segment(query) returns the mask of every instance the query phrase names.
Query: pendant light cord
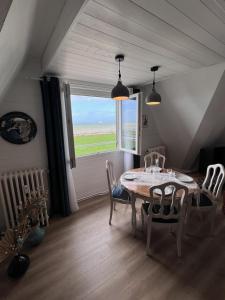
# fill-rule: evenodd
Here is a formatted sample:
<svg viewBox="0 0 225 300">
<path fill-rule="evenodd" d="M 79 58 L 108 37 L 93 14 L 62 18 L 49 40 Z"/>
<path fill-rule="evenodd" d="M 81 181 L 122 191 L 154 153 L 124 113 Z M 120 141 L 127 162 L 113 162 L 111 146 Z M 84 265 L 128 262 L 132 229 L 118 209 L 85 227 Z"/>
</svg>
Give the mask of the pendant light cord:
<svg viewBox="0 0 225 300">
<path fill-rule="evenodd" d="M 120 65 L 120 58 L 119 61 L 119 81 L 121 78 Z"/>
<path fill-rule="evenodd" d="M 154 70 L 153 81 L 153 90 L 155 86 L 155 72 Z"/>
</svg>

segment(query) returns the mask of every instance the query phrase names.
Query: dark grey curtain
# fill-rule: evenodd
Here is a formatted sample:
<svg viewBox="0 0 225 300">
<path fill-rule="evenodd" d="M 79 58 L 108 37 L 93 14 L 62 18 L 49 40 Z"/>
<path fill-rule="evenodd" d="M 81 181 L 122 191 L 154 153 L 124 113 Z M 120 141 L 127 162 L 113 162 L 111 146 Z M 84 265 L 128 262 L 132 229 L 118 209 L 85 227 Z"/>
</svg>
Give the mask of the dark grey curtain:
<svg viewBox="0 0 225 300">
<path fill-rule="evenodd" d="M 40 82 L 42 94 L 43 104 L 45 123 L 45 127 L 46 139 L 48 155 L 49 179 L 49 186 L 51 202 L 51 214 L 59 214 L 63 216 L 67 216 L 71 213 L 70 209 L 68 187 L 67 180 L 66 165 L 64 143 L 62 118 L 61 103 L 60 86 L 59 79 L 55 77 L 48 78 L 44 77 Z"/>
</svg>

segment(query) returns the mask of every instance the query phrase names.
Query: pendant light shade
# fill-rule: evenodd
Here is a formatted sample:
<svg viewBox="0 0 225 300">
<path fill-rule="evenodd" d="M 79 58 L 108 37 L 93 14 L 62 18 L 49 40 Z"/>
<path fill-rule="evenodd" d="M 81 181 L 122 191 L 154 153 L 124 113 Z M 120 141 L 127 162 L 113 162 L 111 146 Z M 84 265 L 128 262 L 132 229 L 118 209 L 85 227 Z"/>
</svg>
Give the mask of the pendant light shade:
<svg viewBox="0 0 225 300">
<path fill-rule="evenodd" d="M 153 85 L 151 93 L 147 96 L 145 100 L 146 104 L 152 106 L 159 105 L 161 102 L 161 97 L 159 93 L 158 94 L 155 88 L 155 73 L 159 68 L 161 66 L 155 66 L 151 68 L 151 71 L 154 72 Z"/>
<path fill-rule="evenodd" d="M 115 58 L 116 61 L 119 62 L 119 78 L 116 86 L 112 89 L 111 94 L 111 98 L 115 100 L 128 100 L 129 98 L 129 91 L 127 87 L 123 85 L 121 79 L 120 66 L 120 62 L 124 60 L 124 55 L 120 54 L 121 55 L 117 55 Z"/>
</svg>

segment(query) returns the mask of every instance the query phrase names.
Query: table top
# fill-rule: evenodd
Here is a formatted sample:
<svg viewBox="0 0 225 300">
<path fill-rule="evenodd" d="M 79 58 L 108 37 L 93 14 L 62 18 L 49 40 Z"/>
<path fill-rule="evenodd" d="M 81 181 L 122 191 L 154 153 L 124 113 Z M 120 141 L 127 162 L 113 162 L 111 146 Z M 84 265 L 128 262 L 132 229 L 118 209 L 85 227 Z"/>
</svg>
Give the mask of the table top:
<svg viewBox="0 0 225 300">
<path fill-rule="evenodd" d="M 153 186 L 172 181 L 181 184 L 185 185 L 188 189 L 189 194 L 198 193 L 199 191 L 199 187 L 197 183 L 196 183 L 194 179 L 193 182 L 189 183 L 185 183 L 180 181 L 176 178 L 178 173 L 179 174 L 183 174 L 179 172 L 175 172 L 176 176 L 175 178 L 171 178 L 169 174 L 164 170 L 157 174 L 153 174 L 145 172 L 144 173 L 144 168 L 140 168 L 136 169 L 133 169 L 126 172 L 121 175 L 120 180 L 121 185 L 125 187 L 128 191 L 132 192 L 137 195 L 139 195 L 143 197 L 149 197 L 149 188 Z M 127 180 L 123 177 L 127 174 L 133 174 L 138 176 L 135 180 Z"/>
</svg>

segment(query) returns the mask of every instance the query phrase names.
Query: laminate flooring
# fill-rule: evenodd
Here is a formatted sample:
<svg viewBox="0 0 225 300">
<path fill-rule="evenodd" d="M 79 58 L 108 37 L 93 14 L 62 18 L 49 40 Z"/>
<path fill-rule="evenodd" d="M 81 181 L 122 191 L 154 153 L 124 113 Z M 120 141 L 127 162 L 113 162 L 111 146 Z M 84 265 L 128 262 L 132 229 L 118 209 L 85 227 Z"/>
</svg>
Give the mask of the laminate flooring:
<svg viewBox="0 0 225 300">
<path fill-rule="evenodd" d="M 145 238 L 140 229 L 141 223 L 139 208 L 137 213 L 138 233 L 136 238 L 132 235 L 131 226 L 131 208 L 125 205 L 117 204 L 112 221 L 112 226 L 108 226 L 109 210 L 109 200 L 105 195 L 85 202 L 81 205 L 81 209 L 70 217 L 52 219 L 45 238 L 41 245 L 28 251 L 31 259 L 31 265 L 25 276 L 18 280 L 11 280 L 6 275 L 6 264 L 0 267 L 0 299 L 9 300 L 82 300 L 159 300 L 197 300 L 225 299 L 225 216 L 219 212 L 217 218 L 214 237 L 208 237 L 207 232 L 209 227 L 207 221 L 207 214 L 202 221 L 196 212 L 192 214 L 186 231 L 195 235 L 187 235 L 183 238 L 182 247 L 182 258 L 177 258 L 175 237 L 169 231 L 168 227 L 153 227 L 152 236 L 152 248 L 153 252 L 151 258 L 145 255 Z"/>
</svg>

